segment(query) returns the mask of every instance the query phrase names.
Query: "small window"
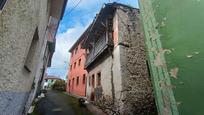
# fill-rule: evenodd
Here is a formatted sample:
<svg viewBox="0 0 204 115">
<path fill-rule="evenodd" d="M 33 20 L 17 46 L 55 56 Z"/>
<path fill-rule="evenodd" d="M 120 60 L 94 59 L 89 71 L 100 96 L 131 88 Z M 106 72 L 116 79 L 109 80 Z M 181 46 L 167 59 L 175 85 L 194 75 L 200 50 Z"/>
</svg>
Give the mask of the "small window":
<svg viewBox="0 0 204 115">
<path fill-rule="evenodd" d="M 89 76 L 89 87 L 91 84 L 91 76 Z"/>
<path fill-rule="evenodd" d="M 83 76 L 83 84 L 85 84 L 86 78 L 84 73 Z"/>
<path fill-rule="evenodd" d="M 95 75 L 93 73 L 92 78 L 92 87 L 96 86 L 95 85 Z"/>
<path fill-rule="evenodd" d="M 70 65 L 70 72 L 72 69 L 72 65 Z"/>
<path fill-rule="evenodd" d="M 74 85 L 74 81 L 76 80 L 74 78 L 72 79 L 72 86 Z M 73 88 L 73 87 L 72 87 Z"/>
<path fill-rule="evenodd" d="M 2 10 L 7 0 L 0 0 L 0 10 Z"/>
<path fill-rule="evenodd" d="M 79 77 L 77 77 L 77 81 L 76 85 L 79 85 Z"/>
<path fill-rule="evenodd" d="M 97 75 L 97 86 L 101 86 L 101 73 L 100 71 Z"/>
<path fill-rule="evenodd" d="M 78 65 L 79 67 L 81 63 L 81 59 L 79 59 Z"/>
<path fill-rule="evenodd" d="M 71 84 L 71 81 L 70 79 L 68 85 L 69 83 L 69 88 Z"/>
<path fill-rule="evenodd" d="M 29 49 L 25 62 L 24 67 L 28 72 L 31 72 L 33 69 L 35 64 L 34 63 L 34 58 L 37 51 L 37 47 L 39 38 L 38 33 L 38 31 L 37 28 L 35 32 L 31 43 Z"/>
<path fill-rule="evenodd" d="M 74 68 L 76 68 L 76 61 L 74 64 Z"/>
<path fill-rule="evenodd" d="M 76 47 L 75 51 L 75 55 L 77 53 L 78 49 L 78 47 Z"/>
</svg>

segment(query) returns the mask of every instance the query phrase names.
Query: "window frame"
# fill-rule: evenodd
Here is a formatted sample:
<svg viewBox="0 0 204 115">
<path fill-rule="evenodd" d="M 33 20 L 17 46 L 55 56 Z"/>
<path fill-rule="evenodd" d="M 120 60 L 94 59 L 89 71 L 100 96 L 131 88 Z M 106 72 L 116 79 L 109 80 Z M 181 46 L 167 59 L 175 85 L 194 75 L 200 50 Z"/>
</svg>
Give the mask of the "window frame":
<svg viewBox="0 0 204 115">
<path fill-rule="evenodd" d="M 76 67 L 77 63 L 75 61 L 74 64 L 74 70 Z"/>
<path fill-rule="evenodd" d="M 83 79 L 82 84 L 85 84 L 86 82 L 86 76 L 87 75 L 83 74 Z"/>
<path fill-rule="evenodd" d="M 98 72 L 97 75 L 97 86 L 101 86 L 101 72 Z M 100 81 L 99 79 L 100 77 Z"/>
<path fill-rule="evenodd" d="M 76 55 L 78 51 L 78 47 L 76 47 L 75 49 L 75 53 Z"/>
<path fill-rule="evenodd" d="M 82 65 L 81 64 L 81 59 L 79 59 L 78 66 Z"/>
<path fill-rule="evenodd" d="M 92 74 L 92 75 L 91 79 L 92 77 L 91 82 L 93 89 L 95 86 L 95 74 Z"/>
<path fill-rule="evenodd" d="M 79 83 L 79 76 L 77 76 L 76 84 L 78 87 Z"/>
</svg>

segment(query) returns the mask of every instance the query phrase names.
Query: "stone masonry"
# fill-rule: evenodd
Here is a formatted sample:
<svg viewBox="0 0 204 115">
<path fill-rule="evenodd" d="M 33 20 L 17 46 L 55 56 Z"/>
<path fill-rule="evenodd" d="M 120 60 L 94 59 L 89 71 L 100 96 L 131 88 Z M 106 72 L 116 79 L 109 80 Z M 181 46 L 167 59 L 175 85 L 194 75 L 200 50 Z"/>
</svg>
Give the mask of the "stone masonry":
<svg viewBox="0 0 204 115">
<path fill-rule="evenodd" d="M 115 3 L 111 4 L 107 4 L 115 8 L 112 16 L 113 26 L 113 31 L 110 31 L 109 36 L 109 40 L 112 40 L 114 44 L 109 46 L 107 50 L 104 50 L 102 54 L 98 56 L 99 58 L 94 61 L 87 69 L 88 73 L 87 94 L 87 98 L 90 99 L 94 97 L 94 103 L 98 106 L 108 114 L 117 115 L 156 115 L 156 107 L 154 99 L 153 92 L 150 75 L 148 69 L 148 64 L 146 60 L 145 47 L 144 37 L 141 26 L 139 9 L 133 8 L 130 6 Z M 97 86 L 97 74 L 100 72 L 101 78 L 101 86 Z M 94 81 L 94 85 L 89 81 L 93 81 L 91 76 L 95 76 Z M 110 30 L 112 28 L 107 28 Z M 92 96 L 93 94 L 94 91 L 94 96 Z"/>
<path fill-rule="evenodd" d="M 150 75 L 149 76 L 147 61 L 146 62 L 145 46 L 144 37 L 141 26 L 139 10 L 125 9 L 125 12 L 119 9 L 117 13 L 118 13 L 119 19 L 119 44 L 123 44 L 120 48 L 121 53 L 120 54 L 121 59 L 122 81 L 122 87 L 123 97 L 122 101 L 124 102 L 123 107 L 123 112 L 124 114 L 145 115 L 156 115 L 156 106 L 154 100 L 153 92 Z"/>
</svg>

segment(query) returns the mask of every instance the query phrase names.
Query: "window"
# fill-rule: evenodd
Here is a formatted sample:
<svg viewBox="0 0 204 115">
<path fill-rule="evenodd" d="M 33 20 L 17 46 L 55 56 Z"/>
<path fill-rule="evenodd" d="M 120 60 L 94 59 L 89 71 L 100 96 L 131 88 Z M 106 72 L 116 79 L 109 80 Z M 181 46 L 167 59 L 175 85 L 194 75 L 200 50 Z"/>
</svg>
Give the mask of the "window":
<svg viewBox="0 0 204 115">
<path fill-rule="evenodd" d="M 79 85 L 79 77 L 77 77 L 77 81 L 76 85 Z"/>
<path fill-rule="evenodd" d="M 2 10 L 7 0 L 1 0 L 0 3 L 0 10 Z"/>
<path fill-rule="evenodd" d="M 76 80 L 73 78 L 73 80 L 72 80 L 72 86 L 74 85 L 74 81 Z M 73 88 L 73 87 L 72 87 Z"/>
<path fill-rule="evenodd" d="M 89 76 L 89 87 L 91 84 L 91 76 Z"/>
<path fill-rule="evenodd" d="M 81 63 L 81 59 L 79 59 L 78 65 L 79 67 Z"/>
<path fill-rule="evenodd" d="M 69 88 L 71 84 L 71 81 L 70 79 L 68 85 L 69 83 Z"/>
<path fill-rule="evenodd" d="M 27 55 L 26 58 L 25 62 L 24 67 L 28 72 L 31 72 L 34 67 L 32 66 L 35 65 L 34 62 L 34 58 L 37 51 L 36 52 L 39 38 L 38 34 L 38 30 L 36 28 L 36 30 L 33 37 L 29 50 Z"/>
<path fill-rule="evenodd" d="M 70 65 L 70 72 L 72 69 L 72 65 Z"/>
<path fill-rule="evenodd" d="M 75 51 L 75 55 L 77 53 L 78 49 L 78 47 L 76 47 Z"/>
<path fill-rule="evenodd" d="M 74 68 L 76 68 L 76 61 L 74 64 Z"/>
<path fill-rule="evenodd" d="M 95 85 L 95 75 L 93 73 L 92 78 L 92 87 L 96 86 Z"/>
<path fill-rule="evenodd" d="M 98 73 L 97 74 L 97 86 L 101 86 L 101 72 L 100 72 Z"/>
<path fill-rule="evenodd" d="M 84 73 L 83 76 L 83 84 L 85 84 L 86 78 Z"/>
</svg>

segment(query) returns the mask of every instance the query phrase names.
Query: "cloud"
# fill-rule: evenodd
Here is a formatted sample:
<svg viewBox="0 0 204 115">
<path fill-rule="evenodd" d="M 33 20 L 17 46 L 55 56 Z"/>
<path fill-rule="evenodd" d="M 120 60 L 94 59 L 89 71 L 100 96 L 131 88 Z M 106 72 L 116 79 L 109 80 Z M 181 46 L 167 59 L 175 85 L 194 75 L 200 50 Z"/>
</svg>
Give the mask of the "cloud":
<svg viewBox="0 0 204 115">
<path fill-rule="evenodd" d="M 51 68 L 49 68 L 47 72 L 50 75 L 54 75 L 52 74 L 59 76 L 64 77 L 66 76 L 66 72 L 64 71 L 67 71 L 69 63 L 70 53 L 68 51 L 71 47 L 76 41 L 85 30 L 88 26 L 90 23 L 91 22 L 87 22 L 87 23 L 84 27 L 83 25 L 79 23 L 77 24 L 72 28 L 67 29 L 67 31 L 62 33 L 57 34 L 56 39 L 56 47 L 54 55 L 53 55 Z M 65 72 L 63 75 L 62 72 L 62 71 Z"/>
<path fill-rule="evenodd" d="M 62 21 L 60 23 L 59 29 L 56 38 L 56 47 L 54 55 L 53 55 L 51 68 L 48 68 L 47 73 L 50 75 L 54 75 L 62 77 L 60 78 L 65 78 L 68 69 L 70 54 L 68 51 L 71 47 L 85 30 L 93 20 L 95 16 L 99 11 L 102 6 L 103 3 L 106 3 L 110 0 L 82 0 L 78 7 L 75 8 L 71 14 L 68 14 L 70 10 L 71 9 L 77 4 L 79 0 L 69 0 L 67 5 L 66 8 L 65 14 Z M 138 4 L 136 0 L 111 0 L 113 1 L 117 1 L 122 3 L 129 4 L 135 7 L 138 7 Z"/>
</svg>

